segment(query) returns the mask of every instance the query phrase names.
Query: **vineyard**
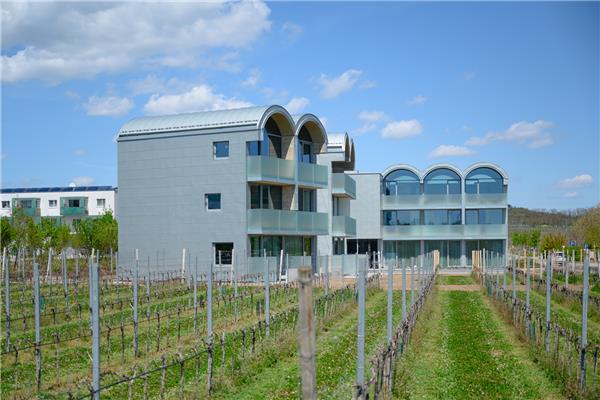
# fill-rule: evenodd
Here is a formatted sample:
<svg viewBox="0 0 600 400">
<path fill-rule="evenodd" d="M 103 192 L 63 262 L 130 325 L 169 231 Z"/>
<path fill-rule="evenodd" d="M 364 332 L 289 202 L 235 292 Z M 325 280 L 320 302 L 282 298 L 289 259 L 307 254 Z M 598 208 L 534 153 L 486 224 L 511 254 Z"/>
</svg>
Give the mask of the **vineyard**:
<svg viewBox="0 0 600 400">
<path fill-rule="evenodd" d="M 80 258 L 52 254 L 47 260 L 5 256 L 3 264 L 2 398 L 82 399 L 87 398 L 143 399 L 202 398 L 246 399 L 263 398 L 369 398 L 386 397 L 409 398 L 597 398 L 600 333 L 600 278 L 587 257 L 579 268 L 547 258 L 507 257 L 482 251 L 473 253 L 473 272 L 436 271 L 437 254 L 426 254 L 413 260 L 383 259 L 377 269 L 365 262 L 368 258 L 355 257 L 357 275 L 337 275 L 325 268 L 314 274 L 302 267 L 296 281 L 285 282 L 265 264 L 264 274 L 226 275 L 196 265 L 183 276 L 181 270 L 152 270 L 137 263 L 119 270 L 112 256 Z"/>
</svg>

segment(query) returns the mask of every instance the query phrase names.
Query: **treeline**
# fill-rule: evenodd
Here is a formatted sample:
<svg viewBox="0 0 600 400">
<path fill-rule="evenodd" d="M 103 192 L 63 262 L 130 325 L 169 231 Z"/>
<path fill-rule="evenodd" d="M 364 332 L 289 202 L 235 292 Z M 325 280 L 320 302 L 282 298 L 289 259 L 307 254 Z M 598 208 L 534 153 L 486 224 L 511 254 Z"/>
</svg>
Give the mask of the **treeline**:
<svg viewBox="0 0 600 400">
<path fill-rule="evenodd" d="M 592 208 L 568 213 L 530 210 L 523 208 L 509 208 L 509 223 L 510 239 L 513 246 L 536 248 L 542 250 L 548 250 L 559 249 L 568 245 L 571 240 L 575 240 L 577 245 L 568 249 L 584 247 L 593 248 L 600 248 L 600 205 Z"/>
<path fill-rule="evenodd" d="M 45 252 L 52 248 L 54 253 L 58 253 L 67 248 L 75 248 L 86 254 L 90 254 L 92 249 L 97 249 L 103 252 L 108 252 L 112 249 L 117 251 L 118 245 L 118 224 L 110 211 L 100 216 L 93 218 L 85 218 L 74 222 L 72 227 L 66 224 L 62 224 L 52 217 L 43 217 L 37 221 L 32 217 L 27 216 L 17 209 L 12 217 L 3 217 L 0 221 L 0 239 L 2 248 L 37 250 Z"/>
</svg>

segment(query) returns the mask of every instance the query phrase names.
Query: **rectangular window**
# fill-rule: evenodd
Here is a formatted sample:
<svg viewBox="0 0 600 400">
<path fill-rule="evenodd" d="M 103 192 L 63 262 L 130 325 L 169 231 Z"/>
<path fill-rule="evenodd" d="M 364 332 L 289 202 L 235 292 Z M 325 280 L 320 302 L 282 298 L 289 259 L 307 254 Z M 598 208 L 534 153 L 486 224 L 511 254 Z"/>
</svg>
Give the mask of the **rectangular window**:
<svg viewBox="0 0 600 400">
<path fill-rule="evenodd" d="M 316 212 L 316 191 L 307 189 L 298 189 L 299 199 L 299 211 L 305 211 Z"/>
<path fill-rule="evenodd" d="M 205 201 L 206 209 L 209 210 L 220 210 L 221 208 L 221 194 L 219 193 L 212 193 L 210 194 L 205 194 Z"/>
<path fill-rule="evenodd" d="M 466 219 L 465 224 L 470 225 L 474 225 L 479 223 L 478 214 L 478 210 L 467 209 L 465 212 L 465 217 Z"/>
<path fill-rule="evenodd" d="M 49 205 L 48 203 L 49 208 L 56 208 L 57 206 L 57 200 L 55 199 L 54 199 L 49 200 Z"/>
<path fill-rule="evenodd" d="M 448 220 L 450 225 L 460 225 L 462 221 L 461 214 L 461 210 L 448 210 Z"/>
<path fill-rule="evenodd" d="M 229 156 L 229 141 L 220 141 L 216 142 L 213 142 L 213 155 L 214 159 L 219 159 L 228 158 Z"/>
<path fill-rule="evenodd" d="M 221 265 L 225 264 L 230 266 L 232 262 L 232 257 L 234 245 L 233 243 L 213 243 L 214 252 L 214 259 L 217 265 Z"/>
<path fill-rule="evenodd" d="M 394 211 L 384 211 L 384 225 L 420 225 L 421 223 L 420 210 L 398 210 Z"/>
<path fill-rule="evenodd" d="M 2 201 L 2 209 L 6 209 L 10 208 L 10 201 Z"/>
<path fill-rule="evenodd" d="M 281 136 L 272 135 L 268 135 L 268 140 L 269 148 L 268 152 L 269 156 L 273 157 L 282 158 L 282 140 Z"/>
<path fill-rule="evenodd" d="M 260 156 L 261 154 L 262 141 L 248 141 L 246 144 L 247 151 L 247 155 L 250 156 Z"/>
<path fill-rule="evenodd" d="M 424 210 L 424 225 L 461 225 L 461 210 L 450 210 L 442 209 L 440 210 Z"/>
<path fill-rule="evenodd" d="M 97 207 L 100 208 L 104 208 L 106 203 L 105 199 L 103 198 L 98 198 L 97 201 Z"/>
<path fill-rule="evenodd" d="M 68 207 L 73 208 L 79 208 L 80 206 L 80 199 L 69 199 L 68 202 Z"/>
<path fill-rule="evenodd" d="M 278 186 L 260 185 L 250 185 L 250 209 L 282 209 L 282 188 Z"/>
<path fill-rule="evenodd" d="M 466 224 L 472 225 L 475 224 L 504 224 L 504 209 L 470 209 L 466 211 Z"/>
</svg>

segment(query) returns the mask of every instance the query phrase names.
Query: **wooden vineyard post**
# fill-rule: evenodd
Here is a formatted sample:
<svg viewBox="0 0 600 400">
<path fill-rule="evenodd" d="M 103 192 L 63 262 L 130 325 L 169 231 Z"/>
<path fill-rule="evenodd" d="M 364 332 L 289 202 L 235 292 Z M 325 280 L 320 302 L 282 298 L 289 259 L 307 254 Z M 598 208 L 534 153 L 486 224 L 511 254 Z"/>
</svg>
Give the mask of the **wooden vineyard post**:
<svg viewBox="0 0 600 400">
<path fill-rule="evenodd" d="M 311 269 L 307 267 L 300 267 L 298 280 L 299 284 L 299 324 L 298 337 L 300 344 L 300 362 L 302 386 L 302 395 L 303 399 L 316 399 L 316 378 L 315 355 L 315 333 L 313 315 L 313 301 L 311 279 Z"/>
<path fill-rule="evenodd" d="M 586 391 L 586 360 L 587 340 L 588 300 L 589 278 L 589 270 L 590 262 L 589 251 L 586 251 L 583 269 L 583 282 L 582 303 L 581 346 L 581 378 L 580 387 L 582 391 Z"/>
</svg>

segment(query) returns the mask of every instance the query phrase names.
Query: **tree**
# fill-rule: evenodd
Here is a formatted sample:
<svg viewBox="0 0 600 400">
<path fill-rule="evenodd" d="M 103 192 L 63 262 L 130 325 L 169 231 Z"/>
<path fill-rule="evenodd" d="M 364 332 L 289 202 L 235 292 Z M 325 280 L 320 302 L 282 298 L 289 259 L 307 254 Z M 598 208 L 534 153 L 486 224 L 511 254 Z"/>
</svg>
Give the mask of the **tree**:
<svg viewBox="0 0 600 400">
<path fill-rule="evenodd" d="M 9 218 L 4 217 L 0 219 L 0 239 L 1 247 L 4 248 L 11 246 L 15 238 L 15 232 L 13 227 L 10 222 Z"/>
<path fill-rule="evenodd" d="M 511 240 L 513 245 L 516 246 L 526 246 L 528 243 L 528 234 L 525 232 L 513 232 L 511 236 Z"/>
<path fill-rule="evenodd" d="M 75 247 L 79 248 L 87 252 L 87 254 L 91 254 L 91 251 L 93 247 L 93 240 L 94 220 L 90 218 L 79 220 L 74 222 L 75 233 L 74 238 L 74 243 Z"/>
<path fill-rule="evenodd" d="M 591 247 L 595 248 L 600 246 L 600 205 L 591 209 L 576 220 L 573 226 L 573 229 L 579 241 L 589 245 Z"/>
<path fill-rule="evenodd" d="M 113 217 L 112 213 L 109 211 L 100 217 L 94 220 L 93 239 L 93 247 L 105 253 L 109 252 L 111 248 L 116 250 L 118 241 L 118 227 L 117 222 Z"/>
<path fill-rule="evenodd" d="M 529 232 L 528 243 L 529 247 L 535 248 L 539 248 L 541 233 L 539 229 L 534 229 Z"/>
<path fill-rule="evenodd" d="M 554 250 L 561 249 L 563 245 L 565 245 L 566 241 L 566 237 L 561 233 L 548 233 L 543 236 L 541 240 L 541 251 L 550 251 Z"/>
</svg>

